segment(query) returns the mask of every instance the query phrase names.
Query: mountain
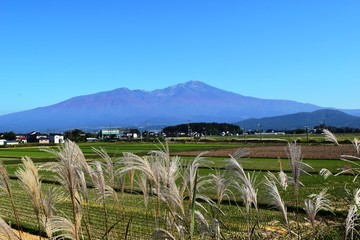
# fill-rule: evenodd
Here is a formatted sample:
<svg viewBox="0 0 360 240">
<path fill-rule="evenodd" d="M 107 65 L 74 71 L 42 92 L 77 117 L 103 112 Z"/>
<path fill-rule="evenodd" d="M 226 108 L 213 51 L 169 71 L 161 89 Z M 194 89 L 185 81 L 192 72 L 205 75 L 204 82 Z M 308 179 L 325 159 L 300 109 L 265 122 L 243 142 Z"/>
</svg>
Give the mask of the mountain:
<svg viewBox="0 0 360 240">
<path fill-rule="evenodd" d="M 241 121 L 236 124 L 247 129 L 257 130 L 260 124 L 263 130 L 271 129 L 276 130 L 281 130 L 301 128 L 302 130 L 305 126 L 312 127 L 317 126 L 321 124 L 326 124 L 327 126 L 344 127 L 360 128 L 360 117 L 350 115 L 338 110 L 325 109 L 312 112 L 301 112 L 297 113 L 273 117 L 268 117 L 257 119 L 254 118 Z"/>
<path fill-rule="evenodd" d="M 40 131 L 62 131 L 75 128 L 85 129 L 94 129 L 114 127 L 128 127 L 132 126 L 143 127 L 151 125 L 169 125 L 190 122 L 236 122 L 250 118 L 257 118 L 270 117 L 300 112 L 311 112 L 323 108 L 314 105 L 285 100 L 269 100 L 245 96 L 213 87 L 199 81 L 190 81 L 184 83 L 153 91 L 133 90 L 123 88 L 82 96 L 75 97 L 53 105 L 0 116 L 0 131 L 10 131 L 23 132 L 35 130 Z"/>
</svg>

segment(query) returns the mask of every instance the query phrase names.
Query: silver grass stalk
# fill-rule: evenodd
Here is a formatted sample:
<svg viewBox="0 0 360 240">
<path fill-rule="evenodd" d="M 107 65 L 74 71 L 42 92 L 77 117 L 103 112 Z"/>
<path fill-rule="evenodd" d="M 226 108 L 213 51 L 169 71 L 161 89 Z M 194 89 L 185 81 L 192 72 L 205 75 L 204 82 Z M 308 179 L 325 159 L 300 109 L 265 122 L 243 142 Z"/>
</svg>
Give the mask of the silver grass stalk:
<svg viewBox="0 0 360 240">
<path fill-rule="evenodd" d="M 279 166 L 279 174 L 278 172 L 279 180 L 279 185 L 285 190 L 287 189 L 288 185 L 288 178 L 287 174 L 283 171 L 282 164 L 281 160 L 279 159 L 278 158 Z"/>
<path fill-rule="evenodd" d="M 172 157 L 171 158 L 170 165 L 168 171 L 168 178 L 173 180 L 177 180 L 180 176 L 180 168 L 181 164 L 180 161 L 181 161 L 180 157 L 176 156 Z"/>
<path fill-rule="evenodd" d="M 279 175 L 280 185 L 284 190 L 286 190 L 288 186 L 288 178 L 287 174 L 283 171 L 282 170 L 277 174 Z"/>
<path fill-rule="evenodd" d="M 354 183 L 360 174 L 360 164 L 356 162 L 358 161 L 356 160 L 360 160 L 360 157 L 349 155 L 341 155 L 341 160 L 355 166 L 356 167 L 346 167 L 340 172 L 336 174 L 335 175 L 335 176 L 340 175 L 345 173 L 349 173 L 355 175 L 355 178 L 354 176 L 353 181 Z"/>
<path fill-rule="evenodd" d="M 165 205 L 166 206 L 168 207 L 173 218 L 174 220 L 178 214 L 182 218 L 186 217 L 185 216 L 185 209 L 183 201 L 184 197 L 176 184 L 175 180 L 174 179 L 170 180 L 169 178 L 169 181 L 166 186 L 163 187 L 160 194 L 161 199 Z"/>
<path fill-rule="evenodd" d="M 318 194 L 313 194 L 309 195 L 309 199 L 305 199 L 305 210 L 312 226 L 313 228 L 315 225 L 315 220 L 317 213 L 321 210 L 328 211 L 332 212 L 333 210 L 331 206 L 331 202 L 328 196 L 327 192 L 327 188 L 325 188 Z"/>
<path fill-rule="evenodd" d="M 339 144 L 336 137 L 332 132 L 327 129 L 323 129 L 323 133 L 325 138 L 325 141 L 329 141 L 336 145 L 340 145 Z"/>
<path fill-rule="evenodd" d="M 103 207 L 104 217 L 103 215 L 105 228 L 105 234 L 108 230 L 108 214 L 106 206 L 106 198 L 110 196 L 113 196 L 115 192 L 112 187 L 108 186 L 105 182 L 105 180 L 101 163 L 97 161 L 93 162 L 93 167 L 91 173 L 91 177 L 95 190 L 97 196 L 96 201 L 101 203 Z M 108 239 L 107 234 L 106 234 L 104 239 Z"/>
<path fill-rule="evenodd" d="M 215 189 L 217 198 L 217 204 L 219 205 L 225 197 L 229 199 L 230 199 L 228 193 L 232 195 L 233 196 L 234 195 L 228 187 L 230 182 L 229 180 L 225 178 L 223 174 L 222 174 L 217 170 L 215 174 L 211 174 L 209 175 L 211 179 L 211 184 L 214 186 L 211 188 Z"/>
<path fill-rule="evenodd" d="M 358 210 L 356 205 L 351 205 L 348 212 L 345 225 L 345 239 L 355 239 L 355 237 L 359 235 L 359 231 L 358 233 L 357 229 L 359 226 L 359 224 L 357 222 L 359 217 L 358 214 Z"/>
<path fill-rule="evenodd" d="M 213 239 L 217 240 L 221 239 L 221 232 L 219 220 L 218 220 L 215 218 L 213 218 L 211 222 L 210 226 L 212 237 Z"/>
<path fill-rule="evenodd" d="M 100 147 L 99 149 L 93 148 L 93 151 L 99 155 L 105 162 L 104 175 L 109 185 L 113 188 L 115 188 L 115 174 L 114 163 L 113 159 L 109 156 L 105 149 L 104 149 Z"/>
<path fill-rule="evenodd" d="M 204 216 L 201 212 L 196 210 L 195 213 L 195 217 L 197 224 L 197 229 L 200 234 L 200 238 L 204 240 L 206 235 L 210 235 L 210 227 L 207 221 Z"/>
<path fill-rule="evenodd" d="M 46 233 L 49 238 L 53 237 L 52 236 L 52 233 L 50 228 L 49 227 L 48 223 L 50 218 L 54 216 L 56 212 L 55 204 L 64 198 L 63 194 L 58 191 L 58 189 L 54 188 L 48 188 L 47 192 L 44 195 L 43 193 L 42 202 L 43 214 L 42 223 L 44 227 Z"/>
<path fill-rule="evenodd" d="M 22 160 L 22 164 L 23 162 L 22 168 L 19 168 L 15 173 L 19 180 L 23 189 L 24 189 L 28 196 L 33 207 L 34 212 L 36 216 L 37 221 L 39 230 L 40 233 L 41 229 L 41 219 L 40 214 L 42 205 L 41 194 L 41 185 L 40 178 L 38 173 L 38 169 L 35 166 L 32 160 L 28 157 L 23 157 Z M 41 237 L 39 234 L 39 238 L 41 239 Z"/>
<path fill-rule="evenodd" d="M 0 190 L 4 191 L 5 192 L 9 195 L 11 195 L 11 188 L 9 180 L 9 177 L 6 169 L 2 162 L 0 160 Z"/>
<path fill-rule="evenodd" d="M 193 196 L 195 191 L 199 190 L 198 189 L 206 184 L 206 182 L 200 181 L 205 179 L 197 175 L 199 167 L 202 166 L 207 166 L 209 163 L 209 161 L 205 160 L 203 156 L 208 153 L 206 152 L 202 152 L 191 162 L 188 164 L 183 175 L 183 187 L 182 191 L 186 191 L 184 190 L 187 189 L 187 194 L 192 202 L 191 197 L 192 196 Z"/>
<path fill-rule="evenodd" d="M 360 207 L 360 188 L 359 188 L 355 190 L 354 193 L 354 201 L 357 208 L 358 210 Z"/>
<path fill-rule="evenodd" d="M 311 169 L 313 168 L 309 165 L 303 162 L 303 158 L 302 153 L 301 146 L 297 145 L 296 142 L 288 142 L 288 146 L 286 150 L 286 152 L 290 161 L 291 170 L 292 174 L 292 178 L 294 183 L 295 189 L 296 194 L 298 194 L 300 183 L 301 185 L 300 179 L 301 173 L 309 174 L 302 168 L 306 167 Z"/>
<path fill-rule="evenodd" d="M 250 210 L 251 205 L 253 205 L 254 206 L 256 210 L 258 210 L 257 201 L 257 189 L 255 189 L 256 181 L 256 177 L 258 176 L 254 175 L 256 174 L 250 175 L 250 173 L 246 174 L 242 166 L 235 158 L 231 157 L 228 161 L 226 168 L 229 170 L 234 171 L 236 175 L 241 181 L 242 182 L 234 181 L 234 186 L 242 195 L 243 200 L 247 210 L 248 213 Z"/>
<path fill-rule="evenodd" d="M 17 228 L 18 226 L 19 232 L 19 238 L 22 239 L 23 239 L 22 232 L 19 215 L 16 207 L 15 204 L 13 196 L 9 178 L 8 174 L 5 167 L 2 162 L 1 160 L 0 163 L 0 190 L 5 191 L 7 194 L 10 200 L 13 213 L 15 217 Z"/>
<path fill-rule="evenodd" d="M 122 167 L 115 172 L 121 177 L 130 171 L 134 171 L 135 170 L 139 171 L 146 176 L 150 184 L 152 184 L 154 187 L 153 191 L 157 196 L 156 217 L 160 214 L 160 200 L 161 178 L 161 173 L 165 171 L 162 170 L 163 167 L 162 164 L 156 161 L 156 158 L 140 157 L 135 154 L 126 152 L 128 153 L 123 153 L 123 157 L 121 163 Z M 153 160 L 154 161 L 150 161 L 150 159 Z"/>
<path fill-rule="evenodd" d="M 178 191 L 177 187 L 174 186 L 174 182 L 175 182 L 179 175 L 180 163 L 180 159 L 177 157 L 171 158 L 167 146 L 163 146 L 165 150 L 161 151 L 154 151 L 150 152 L 152 156 L 146 157 L 140 157 L 134 154 L 130 153 L 124 153 L 124 158 L 123 156 L 122 163 L 123 167 L 117 171 L 117 174 L 122 175 L 130 171 L 136 170 L 140 172 L 145 175 L 149 182 L 154 185 L 155 188 L 154 191 L 158 197 L 157 206 L 157 216 L 160 210 L 160 201 L 166 198 L 172 199 L 173 201 L 168 203 L 177 205 L 179 202 L 179 196 L 182 196 Z M 174 208 L 170 208 L 173 209 L 172 213 L 174 213 Z"/>
<path fill-rule="evenodd" d="M 41 148 L 40 150 L 50 153 L 57 157 L 59 162 L 65 162 L 75 164 L 76 168 L 80 168 L 84 170 L 86 173 L 90 173 L 90 168 L 83 153 L 78 145 L 74 142 L 68 139 L 66 139 L 64 143 L 60 146 L 56 149 L 58 150 L 47 148 Z"/>
<path fill-rule="evenodd" d="M 101 203 L 102 204 L 106 203 L 105 202 L 107 197 L 112 196 L 113 196 L 114 193 L 114 189 L 110 186 L 106 184 L 102 167 L 101 163 L 97 161 L 96 161 L 92 163 L 93 167 L 91 174 L 91 179 L 93 183 L 95 190 L 97 196 L 96 201 Z"/>
<path fill-rule="evenodd" d="M 278 190 L 276 183 L 273 179 L 273 177 L 267 178 L 269 177 L 265 176 L 265 186 L 266 186 L 270 197 L 270 201 L 271 205 L 272 205 L 279 209 L 283 216 L 285 223 L 285 225 L 288 229 L 290 232 L 290 228 L 288 220 L 287 209 L 283 200 Z"/>
<path fill-rule="evenodd" d="M 290 161 L 291 170 L 292 174 L 292 179 L 294 183 L 294 187 L 296 199 L 296 209 L 297 209 L 295 215 L 297 225 L 298 237 L 300 238 L 301 235 L 300 224 L 298 217 L 299 217 L 298 209 L 299 201 L 299 187 L 301 183 L 300 180 L 301 173 L 305 171 L 302 170 L 303 164 L 304 166 L 301 148 L 301 146 L 297 146 L 296 141 L 292 143 L 288 141 L 288 146 L 286 150 L 286 152 Z"/>
<path fill-rule="evenodd" d="M 150 161 L 148 157 L 140 157 L 135 154 L 131 153 L 123 153 L 123 157 L 121 163 L 122 167 L 116 171 L 116 174 L 120 176 L 120 178 L 124 176 L 128 172 L 137 170 L 138 171 L 145 175 L 151 185 L 152 184 L 154 187 L 153 193 L 154 191 L 157 196 L 156 207 L 156 217 L 158 217 L 160 213 L 160 201 L 161 177 L 161 173 L 165 171 L 162 170 L 163 167 L 162 164 L 157 161 L 153 158 L 150 158 L 154 161 Z"/>
<path fill-rule="evenodd" d="M 357 154 L 359 155 L 360 151 L 360 142 L 358 138 L 354 138 L 354 141 L 353 139 L 352 143 L 355 149 Z"/>
<path fill-rule="evenodd" d="M 275 182 L 277 184 L 284 190 L 286 190 L 288 186 L 288 176 L 282 171 L 281 170 L 278 174 L 278 177 L 276 177 L 272 172 L 268 172 L 267 174 L 270 181 L 271 180 Z"/>
<path fill-rule="evenodd" d="M 56 212 L 55 204 L 65 197 L 56 189 L 52 188 L 48 188 L 47 192 L 44 194 L 43 195 L 42 199 L 42 204 L 44 211 L 43 211 L 45 216 L 48 218 L 52 217 Z"/>
<path fill-rule="evenodd" d="M 15 174 L 17 176 L 21 183 L 21 185 L 29 197 L 35 213 L 38 219 L 41 209 L 41 185 L 40 178 L 38 173 L 38 169 L 35 166 L 32 160 L 28 157 L 23 157 L 22 160 L 23 166 L 16 171 Z"/>
<path fill-rule="evenodd" d="M 358 222 L 359 218 L 360 200 L 360 188 L 356 189 L 355 188 L 353 199 L 354 199 L 354 203 L 350 206 L 346 220 L 346 234 L 345 238 L 348 239 L 354 239 L 354 237 L 359 235 L 358 228 L 360 226 Z"/>
<path fill-rule="evenodd" d="M 249 155 L 249 149 L 247 148 L 238 148 L 232 156 L 235 159 L 239 159 L 244 157 L 248 155 Z"/>
<path fill-rule="evenodd" d="M 151 237 L 152 240 L 176 240 L 176 238 L 169 232 L 164 229 L 159 229 L 161 228 L 157 229 L 153 232 L 153 233 Z"/>
<path fill-rule="evenodd" d="M 292 173 L 293 179 L 295 186 L 295 190 L 298 191 L 300 183 L 300 179 L 302 163 L 302 158 L 301 147 L 296 144 L 296 142 L 292 143 L 289 142 L 288 145 L 288 156 L 290 160 L 290 162 Z"/>
<path fill-rule="evenodd" d="M 154 187 L 152 190 L 152 192 L 158 195 L 160 194 L 160 190 L 162 182 L 162 175 L 164 171 L 163 169 L 163 165 L 160 164 L 162 163 L 155 161 L 157 160 L 152 158 L 150 162 L 150 167 L 152 172 L 154 176 L 154 179 L 149 179 L 151 183 L 152 183 Z M 151 158 L 147 158 L 148 160 Z"/>
<path fill-rule="evenodd" d="M 209 183 L 209 179 L 204 176 L 199 176 L 199 170 L 198 172 L 200 166 L 207 166 L 211 163 L 203 157 L 207 152 L 202 152 L 191 162 L 189 163 L 184 171 L 182 178 L 183 178 L 183 183 L 182 187 L 180 191 L 182 196 L 189 198 L 189 202 L 191 214 L 190 221 L 190 238 L 192 237 L 195 229 L 195 211 L 197 207 L 202 209 L 203 211 L 207 212 L 206 208 L 203 205 L 199 200 L 211 204 L 215 203 L 208 197 L 202 194 L 201 195 L 201 190 L 205 188 L 205 186 Z"/>
<path fill-rule="evenodd" d="M 17 240 L 21 239 L 12 229 L 0 216 L 0 239 L 5 240 Z"/>
<path fill-rule="evenodd" d="M 78 183 L 77 185 L 78 191 L 82 197 L 82 199 L 80 199 L 86 203 L 88 203 L 89 200 L 88 191 L 86 177 L 84 172 L 80 170 L 76 171 Z"/>
<path fill-rule="evenodd" d="M 322 168 L 319 173 L 320 175 L 324 177 L 324 179 L 327 179 L 328 177 L 333 175 L 331 171 L 325 168 Z"/>
<path fill-rule="evenodd" d="M 58 216 L 54 216 L 49 219 L 48 227 L 53 236 L 52 240 L 58 240 L 67 239 L 74 240 L 78 239 L 78 233 L 76 228 L 74 224 L 67 218 Z"/>
<path fill-rule="evenodd" d="M 231 171 L 235 172 L 236 176 L 237 176 L 242 180 L 246 179 L 246 174 L 242 166 L 235 158 L 231 157 L 227 162 L 226 169 Z"/>
<path fill-rule="evenodd" d="M 118 210 L 120 206 L 118 196 L 115 190 L 117 187 L 123 191 L 124 190 L 123 185 L 122 177 L 116 179 L 115 161 L 109 155 L 105 149 L 100 147 L 99 149 L 93 148 L 93 151 L 96 153 L 104 160 L 105 164 L 103 164 L 103 173 L 105 181 L 107 184 L 107 192 L 106 197 L 110 194 L 114 201 L 114 207 L 116 214 L 116 220 L 119 221 L 119 212 Z M 146 194 L 148 193 L 144 193 L 144 195 Z M 121 233 L 118 234 L 121 235 Z"/>
<path fill-rule="evenodd" d="M 254 189 L 252 185 L 253 184 L 243 184 L 238 182 L 234 182 L 234 186 L 237 191 L 241 194 L 241 197 L 246 208 L 246 211 L 249 215 L 251 207 L 252 206 L 254 206 L 256 210 L 258 210 L 257 203 L 257 190 Z"/>
<path fill-rule="evenodd" d="M 148 187 L 148 181 L 146 175 L 143 173 L 141 173 L 139 178 L 140 179 L 136 181 L 143 194 L 144 204 L 146 211 L 148 207 L 149 192 Z"/>
<path fill-rule="evenodd" d="M 65 188 L 68 192 L 70 197 L 73 217 L 73 222 L 76 235 L 76 240 L 80 239 L 79 238 L 79 233 L 81 226 L 82 213 L 82 209 L 83 195 L 81 194 L 84 188 L 83 177 L 84 176 L 83 171 L 90 173 L 90 168 L 81 150 L 76 143 L 69 140 L 66 140 L 63 145 L 58 148 L 58 151 L 47 148 L 41 149 L 56 156 L 58 160 L 57 162 L 51 164 L 49 170 L 54 171 L 57 175 L 59 181 Z"/>
<path fill-rule="evenodd" d="M 274 182 L 279 185 L 280 185 L 280 183 L 279 179 L 275 176 L 276 175 L 271 172 L 269 170 L 267 173 L 267 178 L 273 182 Z"/>
<path fill-rule="evenodd" d="M 188 230 L 180 223 L 181 224 L 175 223 L 174 222 L 174 226 L 176 230 L 178 235 L 177 238 L 179 240 L 184 240 L 185 238 L 185 236 Z"/>
<path fill-rule="evenodd" d="M 160 168 L 159 170 L 160 176 L 165 185 L 166 185 L 170 178 L 175 177 L 171 175 L 178 173 L 177 172 L 177 168 L 176 170 L 172 169 L 177 164 L 179 159 L 175 159 L 171 158 L 167 140 L 164 145 L 163 143 L 159 141 L 161 148 L 158 149 L 160 150 L 154 150 L 149 152 L 152 158 L 158 163 L 159 163 Z M 175 165 L 171 162 L 174 161 L 177 163 Z"/>
<path fill-rule="evenodd" d="M 351 163 L 359 167 L 360 167 L 360 164 L 357 163 L 352 160 L 360 160 L 360 157 L 355 156 L 351 155 L 341 155 L 341 160 L 347 162 Z"/>
<path fill-rule="evenodd" d="M 129 171 L 134 170 L 134 169 L 144 173 L 147 177 L 150 180 L 157 184 L 159 184 L 157 175 L 153 170 L 151 162 L 145 157 L 141 157 L 136 155 L 132 153 L 123 153 L 123 157 L 122 161 L 123 167 L 117 171 L 116 170 L 116 174 L 118 174 L 121 176 L 128 172 Z"/>
<path fill-rule="evenodd" d="M 210 236 L 210 238 L 216 240 L 221 239 L 221 233 L 220 225 L 219 221 L 215 218 L 212 219 L 210 224 L 209 225 L 203 214 L 199 211 L 195 211 L 195 216 L 197 223 L 197 229 L 200 234 L 200 238 L 202 239 L 206 239 L 206 236 Z"/>
</svg>

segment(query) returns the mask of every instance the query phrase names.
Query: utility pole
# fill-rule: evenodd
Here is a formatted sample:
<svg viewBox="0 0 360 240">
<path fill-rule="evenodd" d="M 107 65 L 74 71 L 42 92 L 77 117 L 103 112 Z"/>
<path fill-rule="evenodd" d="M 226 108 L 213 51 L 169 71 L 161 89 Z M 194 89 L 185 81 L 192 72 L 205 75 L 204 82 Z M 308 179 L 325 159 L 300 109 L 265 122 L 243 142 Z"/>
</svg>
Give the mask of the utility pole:
<svg viewBox="0 0 360 240">
<path fill-rule="evenodd" d="M 260 141 L 262 141 L 262 127 L 260 123 L 258 123 L 259 134 L 260 136 Z"/>
<path fill-rule="evenodd" d="M 244 126 L 243 131 L 244 141 L 246 145 L 246 131 Z"/>
<path fill-rule="evenodd" d="M 305 125 L 306 136 L 307 138 L 307 142 L 309 145 L 309 136 L 308 129 L 308 125 Z"/>
</svg>

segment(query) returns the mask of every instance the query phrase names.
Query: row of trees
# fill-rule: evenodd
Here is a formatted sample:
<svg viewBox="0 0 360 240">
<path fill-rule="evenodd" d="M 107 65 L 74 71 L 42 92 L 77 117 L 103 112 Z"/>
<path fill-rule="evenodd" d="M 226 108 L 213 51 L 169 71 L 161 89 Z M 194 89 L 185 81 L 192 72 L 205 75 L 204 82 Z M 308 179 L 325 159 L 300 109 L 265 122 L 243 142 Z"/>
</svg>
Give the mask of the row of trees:
<svg viewBox="0 0 360 240">
<path fill-rule="evenodd" d="M 169 126 L 164 128 L 163 131 L 168 137 L 175 137 L 184 134 L 188 136 L 192 136 L 196 134 L 205 135 L 203 136 L 212 135 L 220 135 L 223 133 L 236 135 L 237 134 L 241 134 L 243 133 L 240 127 L 240 126 L 232 124 L 226 123 L 218 123 L 212 122 L 214 123 L 198 122 L 200 123 L 195 123 L 181 124 L 174 126 Z"/>
<path fill-rule="evenodd" d="M 319 126 L 315 126 L 312 128 L 306 126 L 303 128 L 292 129 L 283 131 L 287 134 L 294 134 L 292 133 L 299 134 L 310 133 L 321 134 L 323 131 L 323 129 L 329 129 L 331 132 L 336 133 L 360 133 L 360 129 L 359 128 L 343 127 L 328 126 L 322 125 L 317 125 Z M 270 132 L 272 130 L 266 130 Z"/>
<path fill-rule="evenodd" d="M 12 132 L 7 132 L 0 134 L 0 139 L 13 140 L 17 139 L 16 138 L 16 134 L 15 133 L 11 131 Z"/>
<path fill-rule="evenodd" d="M 136 133 L 139 137 L 141 136 L 145 139 L 151 139 L 158 138 L 164 136 L 170 137 L 187 136 L 202 136 L 221 135 L 225 133 L 227 135 L 239 135 L 244 133 L 244 129 L 237 125 L 226 123 L 214 123 L 199 122 L 195 123 L 181 124 L 173 126 L 168 126 L 162 129 L 160 133 L 145 131 L 141 133 L 138 129 L 129 129 L 129 132 Z M 316 133 L 321 134 L 323 129 L 328 129 L 334 133 L 360 133 L 360 128 L 326 126 L 322 123 L 321 125 L 315 126 L 311 128 L 306 126 L 303 128 L 292 129 L 282 130 L 287 134 L 293 134 Z M 64 137 L 72 141 L 79 142 L 86 142 L 88 138 L 100 138 L 99 133 L 93 132 L 87 132 L 80 129 L 72 129 L 64 132 Z M 0 139 L 16 140 L 16 133 L 11 131 L 9 132 L 5 132 L 0 134 Z M 259 129 L 254 131 L 245 131 L 249 134 L 252 134 L 258 131 L 267 132 L 272 132 L 272 129 L 268 129 L 264 131 Z M 115 136 L 110 136 L 110 138 L 115 138 Z"/>
</svg>

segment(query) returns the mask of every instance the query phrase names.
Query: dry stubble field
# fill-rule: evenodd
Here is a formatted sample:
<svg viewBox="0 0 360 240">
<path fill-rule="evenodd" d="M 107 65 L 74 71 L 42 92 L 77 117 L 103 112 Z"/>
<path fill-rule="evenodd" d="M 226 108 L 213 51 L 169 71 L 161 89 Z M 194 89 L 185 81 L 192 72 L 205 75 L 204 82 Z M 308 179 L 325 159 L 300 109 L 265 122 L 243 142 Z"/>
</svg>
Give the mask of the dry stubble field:
<svg viewBox="0 0 360 240">
<path fill-rule="evenodd" d="M 340 159 L 340 155 L 355 155 L 356 153 L 353 146 L 349 144 L 336 146 L 332 145 L 310 145 L 305 144 L 301 145 L 303 157 L 305 159 Z M 249 144 L 249 145 L 245 147 L 249 149 L 249 153 L 248 157 L 255 158 L 287 158 L 286 151 L 287 144 L 273 144 L 271 145 L 265 144 L 262 146 Z M 234 153 L 234 149 L 224 149 L 222 150 L 210 150 L 206 156 L 213 157 L 227 157 Z M 173 153 L 174 155 L 185 156 L 195 156 L 202 152 L 200 151 L 190 151 L 186 152 L 179 152 Z"/>
</svg>

